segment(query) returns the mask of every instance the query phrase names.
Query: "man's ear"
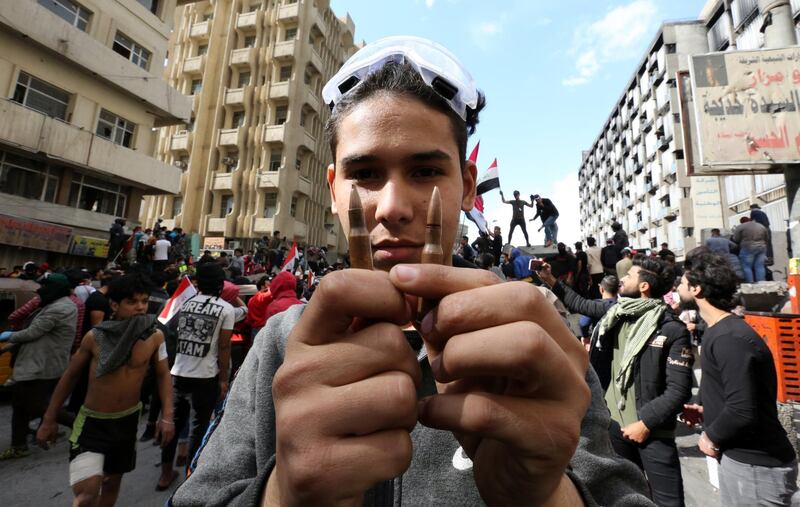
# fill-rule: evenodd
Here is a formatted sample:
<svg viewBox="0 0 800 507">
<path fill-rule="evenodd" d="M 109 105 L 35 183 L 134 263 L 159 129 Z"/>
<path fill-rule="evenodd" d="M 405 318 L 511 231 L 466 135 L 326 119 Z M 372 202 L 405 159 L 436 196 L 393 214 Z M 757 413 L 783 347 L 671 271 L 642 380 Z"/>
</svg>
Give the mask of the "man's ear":
<svg viewBox="0 0 800 507">
<path fill-rule="evenodd" d="M 701 286 L 693 286 L 689 285 L 689 290 L 692 295 L 695 299 L 701 299 L 703 298 Z"/>
<path fill-rule="evenodd" d="M 119 308 L 119 303 L 115 301 L 111 300 L 109 300 L 109 305 L 112 311 L 112 314 L 116 314 Z"/>
<path fill-rule="evenodd" d="M 329 186 L 329 190 L 331 198 L 331 210 L 334 215 L 337 215 L 337 209 L 335 187 L 335 167 L 333 163 L 330 163 L 327 169 L 327 181 Z"/>
<path fill-rule="evenodd" d="M 475 163 L 466 159 L 463 171 L 462 172 L 463 192 L 461 209 L 466 212 L 470 211 L 474 206 L 476 193 L 477 168 Z"/>
</svg>

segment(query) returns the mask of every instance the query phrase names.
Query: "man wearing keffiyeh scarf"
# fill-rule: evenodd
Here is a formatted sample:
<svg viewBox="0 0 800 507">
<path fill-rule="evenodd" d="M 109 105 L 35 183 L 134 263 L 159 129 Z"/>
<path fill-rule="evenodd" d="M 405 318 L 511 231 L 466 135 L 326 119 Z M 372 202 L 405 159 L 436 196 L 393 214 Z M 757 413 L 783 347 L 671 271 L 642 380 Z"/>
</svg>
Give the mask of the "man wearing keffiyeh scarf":
<svg viewBox="0 0 800 507">
<path fill-rule="evenodd" d="M 610 437 L 616 453 L 634 462 L 646 472 L 655 502 L 659 505 L 683 505 L 683 487 L 674 433 L 677 415 L 691 395 L 691 369 L 693 358 L 688 331 L 667 307 L 661 298 L 673 286 L 674 272 L 670 265 L 661 259 L 636 256 L 628 273 L 621 281 L 619 301 L 611 306 L 603 302 L 584 299 L 564 284 L 556 281 L 547 267 L 539 275 L 553 290 L 570 311 L 600 320 L 592 335 L 590 358 L 606 391 L 606 403 L 611 414 Z"/>
</svg>

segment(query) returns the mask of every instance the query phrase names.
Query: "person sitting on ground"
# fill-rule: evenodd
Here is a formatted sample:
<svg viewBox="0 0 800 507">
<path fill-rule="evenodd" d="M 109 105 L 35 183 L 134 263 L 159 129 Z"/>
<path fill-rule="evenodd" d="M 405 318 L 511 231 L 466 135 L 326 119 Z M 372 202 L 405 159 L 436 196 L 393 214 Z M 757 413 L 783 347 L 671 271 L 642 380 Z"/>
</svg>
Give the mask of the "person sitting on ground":
<svg viewBox="0 0 800 507">
<path fill-rule="evenodd" d="M 721 506 L 790 505 L 797 487 L 798 467 L 795 452 L 778 417 L 775 401 L 777 394 L 775 361 L 767 344 L 744 320 L 730 312 L 736 305 L 737 278 L 722 255 L 709 252 L 689 253 L 678 290 L 682 304 L 695 304 L 708 326 L 703 335 L 701 397 L 703 405 L 686 405 L 682 417 L 691 427 L 702 421 L 704 430 L 699 437 L 698 447 L 706 455 L 719 461 L 719 486 Z"/>
<path fill-rule="evenodd" d="M 452 72 L 463 67 L 441 46 L 418 38 L 402 37 L 378 40 L 357 52 L 323 90 L 324 102 L 333 106 L 327 129 L 333 161 L 327 173 L 333 208 L 346 235 L 351 232 L 347 211 L 352 191 L 360 192 L 375 269 L 339 270 L 326 274 L 308 305 L 296 305 L 267 321 L 234 382 L 223 415 L 196 459 L 196 469 L 170 500 L 175 507 L 206 505 L 427 505 L 448 506 L 499 505 L 647 505 L 642 474 L 612 452 L 607 433 L 609 421 L 596 376 L 587 367 L 587 355 L 545 295 L 532 284 L 504 283 L 483 270 L 452 267 L 458 257 L 446 256 L 442 265 L 419 264 L 423 246 L 391 248 L 392 240 L 422 241 L 425 236 L 427 209 L 434 186 L 441 192 L 442 246 L 455 243 L 461 211 L 472 209 L 476 193 L 477 167 L 466 157 L 466 144 L 484 102 L 469 78 L 455 90 Z M 413 62 L 423 52 L 435 51 L 449 72 L 429 86 Z M 438 301 L 437 309 L 425 315 L 418 328 L 410 327 L 419 297 Z M 376 50 L 389 52 L 385 60 L 375 60 Z"/>
<path fill-rule="evenodd" d="M 171 440 L 174 430 L 171 408 L 171 380 L 167 364 L 167 354 L 163 335 L 156 327 L 156 316 L 146 314 L 152 285 L 143 275 L 131 274 L 115 280 L 109 288 L 108 295 L 114 314 L 113 320 L 103 322 L 87 333 L 56 388 L 36 436 L 39 445 L 47 449 L 54 443 L 57 433 L 56 415 L 74 386 L 85 366 L 90 366 L 90 380 L 85 400 L 77 416 L 70 439 L 70 483 L 74 496 L 74 506 L 113 505 L 118 495 L 123 474 L 135 469 L 138 424 L 142 407 L 140 399 L 141 386 L 149 365 L 155 365 L 160 397 L 164 401 L 164 412 L 158 426 L 163 444 Z"/>
</svg>

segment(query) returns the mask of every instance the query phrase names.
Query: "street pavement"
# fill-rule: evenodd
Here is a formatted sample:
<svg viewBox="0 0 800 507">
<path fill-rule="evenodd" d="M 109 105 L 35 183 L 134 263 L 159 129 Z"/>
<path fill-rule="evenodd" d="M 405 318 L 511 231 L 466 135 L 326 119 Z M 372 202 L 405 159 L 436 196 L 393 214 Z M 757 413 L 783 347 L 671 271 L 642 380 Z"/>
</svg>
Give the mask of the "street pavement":
<svg viewBox="0 0 800 507">
<path fill-rule="evenodd" d="M 33 445 L 31 456 L 13 461 L 0 461 L 0 506 L 6 507 L 55 506 L 66 506 L 71 504 L 72 496 L 68 481 L 68 445 L 66 435 L 48 452 Z M 156 492 L 155 487 L 160 471 L 160 450 L 150 442 L 138 444 L 137 468 L 124 476 L 117 506 L 125 507 L 158 507 L 164 505 L 172 491 Z M 677 440 L 680 453 L 687 507 L 703 507 L 719 505 L 719 494 L 707 481 L 707 471 L 705 459 L 696 446 L 698 436 L 689 429 L 684 428 Z M 11 405 L 6 398 L 0 401 L 0 448 L 5 449 L 10 440 Z M 176 480 L 173 490 L 179 484 Z"/>
</svg>

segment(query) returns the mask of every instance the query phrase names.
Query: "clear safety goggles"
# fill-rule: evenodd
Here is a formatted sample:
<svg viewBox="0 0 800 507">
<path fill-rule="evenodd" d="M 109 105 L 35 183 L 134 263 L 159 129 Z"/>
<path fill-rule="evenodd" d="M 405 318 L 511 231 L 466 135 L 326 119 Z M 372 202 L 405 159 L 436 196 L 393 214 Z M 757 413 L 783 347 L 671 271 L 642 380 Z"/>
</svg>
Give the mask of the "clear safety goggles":
<svg viewBox="0 0 800 507">
<path fill-rule="evenodd" d="M 477 108 L 478 93 L 472 76 L 450 51 L 435 42 L 423 38 L 411 36 L 390 36 L 378 40 L 357 51 L 324 86 L 322 93 L 324 101 L 333 108 L 345 95 L 354 89 L 370 75 L 382 68 L 387 62 L 407 63 L 414 67 L 425 82 L 444 98 L 455 112 L 466 122 L 466 108 Z"/>
</svg>

